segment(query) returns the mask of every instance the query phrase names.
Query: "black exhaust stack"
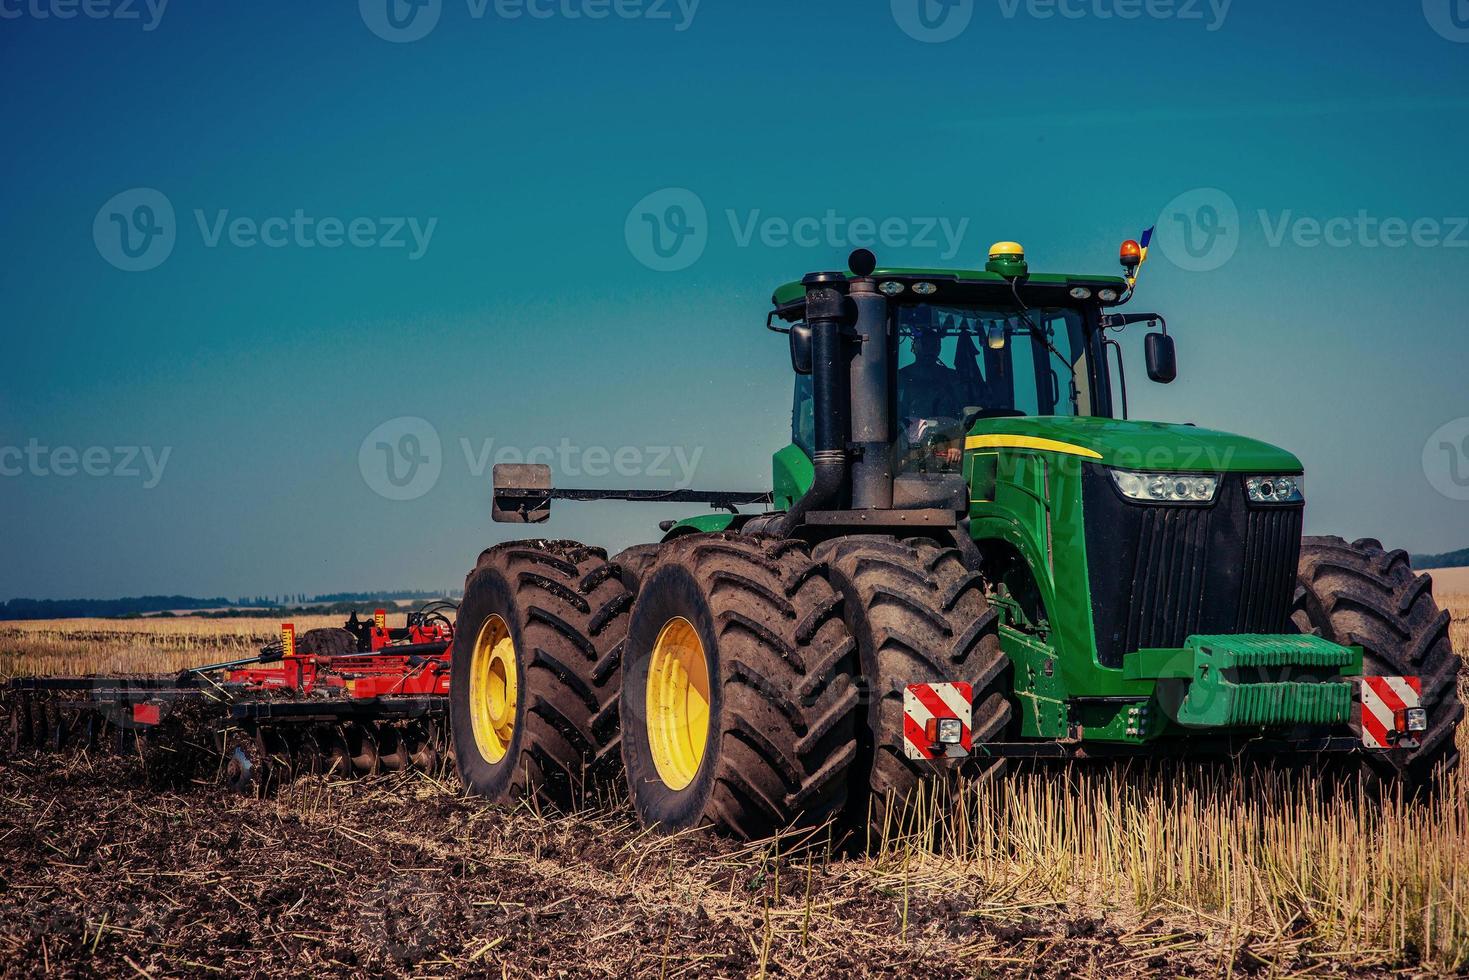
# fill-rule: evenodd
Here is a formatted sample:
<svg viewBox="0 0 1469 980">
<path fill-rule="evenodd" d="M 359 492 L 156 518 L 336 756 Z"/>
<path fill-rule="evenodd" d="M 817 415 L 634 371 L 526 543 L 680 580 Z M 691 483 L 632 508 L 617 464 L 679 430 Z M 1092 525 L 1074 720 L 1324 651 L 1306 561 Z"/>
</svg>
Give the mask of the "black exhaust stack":
<svg viewBox="0 0 1469 980">
<path fill-rule="evenodd" d="M 811 330 L 814 432 L 813 456 L 814 480 L 808 492 L 794 504 L 781 521 L 778 534 L 791 537 L 810 511 L 820 509 L 837 509 L 845 505 L 844 497 L 849 496 L 850 457 L 848 447 L 851 399 L 851 347 L 847 328 L 851 318 L 846 289 L 846 277 L 839 272 L 811 273 L 802 280 L 806 290 L 805 324 Z"/>
<path fill-rule="evenodd" d="M 887 510 L 893 506 L 894 454 L 896 432 L 894 395 L 896 354 L 895 338 L 890 335 L 887 299 L 878 291 L 876 281 L 867 277 L 872 270 L 854 256 L 853 268 L 860 276 L 849 285 L 850 302 L 855 312 L 854 328 L 856 347 L 850 366 L 850 419 L 851 441 L 855 456 L 852 462 L 852 508 Z"/>
</svg>

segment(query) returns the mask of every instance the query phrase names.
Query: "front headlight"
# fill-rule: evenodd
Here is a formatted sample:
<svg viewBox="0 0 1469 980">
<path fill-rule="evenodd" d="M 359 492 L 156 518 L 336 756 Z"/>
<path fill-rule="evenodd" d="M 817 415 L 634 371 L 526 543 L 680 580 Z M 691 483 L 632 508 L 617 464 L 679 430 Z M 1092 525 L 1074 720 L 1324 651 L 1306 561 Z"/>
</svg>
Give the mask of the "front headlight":
<svg viewBox="0 0 1469 980">
<path fill-rule="evenodd" d="M 1298 475 L 1292 476 L 1255 476 L 1246 479 L 1246 488 L 1249 499 L 1255 503 L 1282 504 L 1303 502 L 1303 476 Z"/>
<path fill-rule="evenodd" d="M 1209 503 L 1215 499 L 1219 485 L 1218 476 L 1136 472 L 1113 469 L 1111 473 L 1114 483 L 1123 495 L 1133 500 L 1162 503 Z"/>
</svg>

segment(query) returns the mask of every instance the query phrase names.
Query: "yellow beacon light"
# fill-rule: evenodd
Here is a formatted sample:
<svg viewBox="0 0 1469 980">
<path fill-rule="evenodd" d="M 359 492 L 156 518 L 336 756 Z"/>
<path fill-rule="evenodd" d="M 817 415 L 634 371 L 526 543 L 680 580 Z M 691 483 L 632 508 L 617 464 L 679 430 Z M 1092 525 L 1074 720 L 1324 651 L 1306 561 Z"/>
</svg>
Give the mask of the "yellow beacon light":
<svg viewBox="0 0 1469 980">
<path fill-rule="evenodd" d="M 1019 242 L 1005 241 L 992 244 L 989 253 L 989 260 L 986 266 L 987 271 L 998 274 L 1006 278 L 1014 278 L 1028 275 L 1028 269 L 1024 248 Z"/>
</svg>

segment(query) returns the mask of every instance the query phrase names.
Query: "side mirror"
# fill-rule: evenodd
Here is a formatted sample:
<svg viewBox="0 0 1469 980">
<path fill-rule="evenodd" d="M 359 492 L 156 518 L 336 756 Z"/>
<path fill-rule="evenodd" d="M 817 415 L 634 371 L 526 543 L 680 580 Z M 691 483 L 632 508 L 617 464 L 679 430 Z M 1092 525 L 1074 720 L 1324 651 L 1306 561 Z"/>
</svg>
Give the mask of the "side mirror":
<svg viewBox="0 0 1469 980">
<path fill-rule="evenodd" d="M 1150 380 L 1162 384 L 1172 383 L 1177 376 L 1176 348 L 1172 337 L 1164 333 L 1155 333 L 1147 334 L 1145 341 L 1145 348 L 1147 372 Z"/>
<path fill-rule="evenodd" d="M 790 351 L 793 370 L 799 375 L 808 376 L 812 374 L 813 366 L 812 333 L 811 328 L 803 322 L 793 325 L 789 332 Z"/>
</svg>

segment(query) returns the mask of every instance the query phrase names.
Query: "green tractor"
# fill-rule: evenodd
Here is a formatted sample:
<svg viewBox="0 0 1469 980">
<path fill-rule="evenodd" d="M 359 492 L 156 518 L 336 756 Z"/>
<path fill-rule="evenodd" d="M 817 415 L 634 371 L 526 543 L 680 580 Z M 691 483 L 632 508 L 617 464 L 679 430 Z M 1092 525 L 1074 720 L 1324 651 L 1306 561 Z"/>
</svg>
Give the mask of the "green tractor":
<svg viewBox="0 0 1469 980">
<path fill-rule="evenodd" d="M 1266 443 L 1196 427 L 1128 420 L 1119 329 L 1145 322 L 1148 377 L 1164 384 L 1176 378 L 1175 347 L 1161 315 L 1108 312 L 1131 300 L 1141 250 L 1123 245 L 1124 277 L 1031 274 L 1020 245 L 999 243 L 982 271 L 879 269 L 871 252 L 854 252 L 848 273 L 816 273 L 777 289 L 766 327 L 788 336 L 795 376 L 792 443 L 775 453 L 771 492 L 555 489 L 547 466 L 496 467 L 495 520 L 540 524 L 554 499 L 707 502 L 714 514 L 662 525 L 663 539 L 616 555 L 570 541 L 519 541 L 487 549 L 468 578 L 453 651 L 451 708 L 458 769 L 468 789 L 495 799 L 527 793 L 571 807 L 601 781 L 623 778 L 641 821 L 666 832 L 707 825 L 746 839 L 831 820 L 857 830 L 934 778 L 989 778 L 1017 760 L 1169 756 L 1299 762 L 1363 773 L 1372 784 L 1417 793 L 1457 760 L 1459 663 L 1428 579 L 1376 542 L 1302 537 L 1304 486 L 1300 460 Z"/>
</svg>

